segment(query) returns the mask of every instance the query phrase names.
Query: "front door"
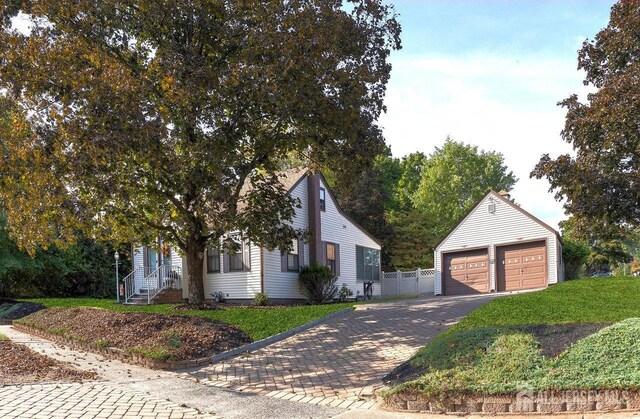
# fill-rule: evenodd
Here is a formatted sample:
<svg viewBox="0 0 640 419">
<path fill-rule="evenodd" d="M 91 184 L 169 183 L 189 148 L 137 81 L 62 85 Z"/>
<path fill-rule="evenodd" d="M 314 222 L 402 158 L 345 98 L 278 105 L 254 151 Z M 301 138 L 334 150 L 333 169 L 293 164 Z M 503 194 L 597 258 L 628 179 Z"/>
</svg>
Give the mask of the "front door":
<svg viewBox="0 0 640 419">
<path fill-rule="evenodd" d="M 147 250 L 148 258 L 147 263 L 147 267 L 151 268 L 151 271 L 155 270 L 158 266 L 158 255 L 155 249 L 148 247 Z"/>
</svg>

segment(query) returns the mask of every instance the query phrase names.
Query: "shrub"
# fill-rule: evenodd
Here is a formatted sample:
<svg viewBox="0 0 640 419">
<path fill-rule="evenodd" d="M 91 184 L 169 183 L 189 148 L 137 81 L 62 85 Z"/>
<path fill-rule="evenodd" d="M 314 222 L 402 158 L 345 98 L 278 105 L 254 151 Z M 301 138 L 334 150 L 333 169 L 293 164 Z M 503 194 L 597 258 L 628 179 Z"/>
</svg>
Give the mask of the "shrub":
<svg viewBox="0 0 640 419">
<path fill-rule="evenodd" d="M 343 283 L 339 291 L 338 296 L 339 301 L 342 302 L 346 301 L 348 298 L 353 296 L 353 292 L 347 285 Z"/>
<path fill-rule="evenodd" d="M 254 304 L 257 306 L 266 306 L 271 304 L 271 302 L 267 294 L 263 293 L 257 293 L 254 298 Z"/>
<path fill-rule="evenodd" d="M 315 265 L 303 266 L 299 275 L 299 282 L 300 290 L 310 304 L 319 304 L 332 299 L 338 291 L 336 284 L 338 278 L 331 271 L 327 266 Z"/>
</svg>

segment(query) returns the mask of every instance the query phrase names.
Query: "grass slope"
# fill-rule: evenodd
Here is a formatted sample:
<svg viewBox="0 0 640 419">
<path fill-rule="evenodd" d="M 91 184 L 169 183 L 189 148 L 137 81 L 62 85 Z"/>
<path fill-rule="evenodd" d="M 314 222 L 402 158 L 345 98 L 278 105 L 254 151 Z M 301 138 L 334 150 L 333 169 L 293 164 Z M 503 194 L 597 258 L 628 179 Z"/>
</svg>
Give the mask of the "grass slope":
<svg viewBox="0 0 640 419">
<path fill-rule="evenodd" d="M 640 388 L 640 317 L 640 305 L 637 300 L 640 290 L 640 280 L 628 277 L 577 280 L 563 283 L 539 292 L 516 295 L 497 299 L 478 309 L 419 351 L 411 361 L 413 367 L 427 372 L 416 380 L 409 381 L 392 389 L 391 393 L 409 388 L 436 398 L 441 398 L 458 393 L 476 393 L 493 394 L 510 393 L 522 390 L 624 388 Z M 566 323 L 606 323 L 620 322 L 576 342 L 556 358 L 549 358 L 541 354 L 539 340 L 530 331 L 530 325 L 550 325 Z"/>
<path fill-rule="evenodd" d="M 603 323 L 614 322 L 633 317 L 640 317 L 640 305 L 637 300 L 640 295 L 640 279 L 633 277 L 612 277 L 608 278 L 589 278 L 565 282 L 538 292 L 520 294 L 496 299 L 474 311 L 447 332 L 485 327 L 537 324 L 580 323 Z"/>
</svg>

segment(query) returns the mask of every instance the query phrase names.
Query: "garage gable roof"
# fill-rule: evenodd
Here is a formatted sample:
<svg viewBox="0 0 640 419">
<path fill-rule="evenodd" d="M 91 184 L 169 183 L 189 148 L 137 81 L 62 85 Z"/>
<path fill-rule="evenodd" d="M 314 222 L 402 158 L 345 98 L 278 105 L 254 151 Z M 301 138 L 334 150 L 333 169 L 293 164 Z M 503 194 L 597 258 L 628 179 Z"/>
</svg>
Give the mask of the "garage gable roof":
<svg viewBox="0 0 640 419">
<path fill-rule="evenodd" d="M 491 195 L 502 201 L 518 211 L 530 219 L 556 235 L 561 244 L 562 242 L 561 237 L 557 230 L 556 230 L 530 213 L 503 196 L 492 189 L 490 189 L 472 208 L 450 231 L 450 232 L 439 241 L 434 248 L 435 250 L 454 233 L 469 217 L 488 196 Z"/>
</svg>

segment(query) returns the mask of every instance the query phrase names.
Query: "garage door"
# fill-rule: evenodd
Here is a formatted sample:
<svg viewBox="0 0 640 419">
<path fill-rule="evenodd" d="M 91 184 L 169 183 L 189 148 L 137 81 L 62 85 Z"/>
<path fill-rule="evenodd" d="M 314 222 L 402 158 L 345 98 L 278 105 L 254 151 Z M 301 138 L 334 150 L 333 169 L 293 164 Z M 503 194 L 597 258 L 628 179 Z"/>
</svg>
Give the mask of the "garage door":
<svg viewBox="0 0 640 419">
<path fill-rule="evenodd" d="M 546 241 L 540 241 L 538 242 L 526 243 L 500 247 L 497 248 L 497 287 L 498 291 L 509 291 L 547 287 L 547 262 Z"/>
<path fill-rule="evenodd" d="M 488 253 L 487 249 L 478 249 L 469 251 L 444 254 L 443 258 L 444 278 L 443 282 L 445 295 L 458 295 L 465 294 L 486 293 L 490 291 L 489 267 Z"/>
</svg>

